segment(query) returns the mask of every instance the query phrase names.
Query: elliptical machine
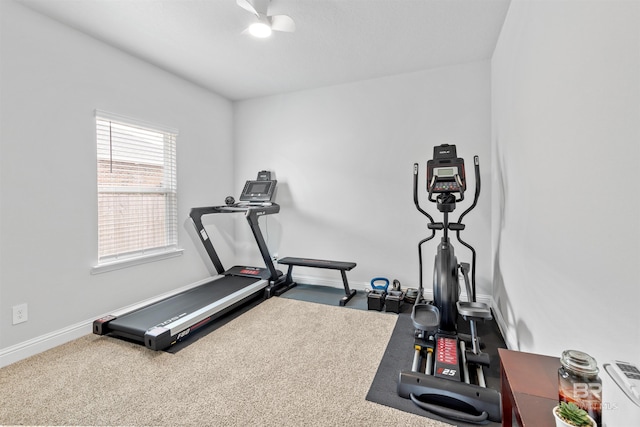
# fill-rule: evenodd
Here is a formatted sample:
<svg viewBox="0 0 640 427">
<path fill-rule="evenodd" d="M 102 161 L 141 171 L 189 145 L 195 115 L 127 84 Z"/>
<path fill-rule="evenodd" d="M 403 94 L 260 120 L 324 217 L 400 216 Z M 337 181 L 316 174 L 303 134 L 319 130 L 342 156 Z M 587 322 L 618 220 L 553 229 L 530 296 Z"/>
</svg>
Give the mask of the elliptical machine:
<svg viewBox="0 0 640 427">
<path fill-rule="evenodd" d="M 475 322 L 493 319 L 487 304 L 476 302 L 475 275 L 476 253 L 473 247 L 461 239 L 460 234 L 465 228 L 462 219 L 476 206 L 481 188 L 478 156 L 474 156 L 475 182 L 474 202 L 460 216 L 457 222 L 449 222 L 449 215 L 464 198 L 466 183 L 464 159 L 457 157 L 455 145 L 444 144 L 434 147 L 433 159 L 427 162 L 427 182 L 428 200 L 435 203 L 439 212 L 443 214 L 443 222 L 435 222 L 432 216 L 420 207 L 418 199 L 418 163 L 414 164 L 413 191 L 414 203 L 419 212 L 428 217 L 431 235 L 418 243 L 418 250 L 420 267 L 418 296 L 412 310 L 412 320 L 415 328 L 414 357 L 411 371 L 401 371 L 398 384 L 398 394 L 404 398 L 411 399 L 418 407 L 446 418 L 472 423 L 484 423 L 490 421 L 501 422 L 501 398 L 499 392 L 486 387 L 483 366 L 489 366 L 489 356 L 481 350 Z M 437 249 L 433 277 L 433 302 L 425 301 L 423 296 L 422 245 L 435 237 L 437 231 L 442 231 L 443 235 Z M 472 252 L 472 265 L 458 261 L 449 238 L 449 231 L 455 231 L 457 240 Z M 470 324 L 470 336 L 458 333 L 457 324 L 459 314 Z M 460 301 L 459 271 L 464 279 L 468 301 Z"/>
</svg>

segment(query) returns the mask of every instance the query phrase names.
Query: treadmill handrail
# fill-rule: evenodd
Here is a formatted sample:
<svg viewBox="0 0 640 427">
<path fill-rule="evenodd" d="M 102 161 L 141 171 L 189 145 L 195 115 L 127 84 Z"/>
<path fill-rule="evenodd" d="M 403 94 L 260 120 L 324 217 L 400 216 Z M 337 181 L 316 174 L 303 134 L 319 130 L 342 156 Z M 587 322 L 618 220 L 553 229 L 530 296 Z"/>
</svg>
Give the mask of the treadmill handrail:
<svg viewBox="0 0 640 427">
<path fill-rule="evenodd" d="M 278 273 L 273 263 L 267 246 L 259 226 L 258 220 L 260 216 L 279 213 L 280 207 L 276 202 L 268 206 L 257 206 L 253 205 L 239 206 L 229 206 L 225 205 L 221 206 L 201 207 L 192 208 L 189 214 L 198 232 L 199 237 L 215 267 L 218 274 L 224 274 L 225 270 L 215 249 L 205 229 L 201 219 L 203 215 L 221 213 L 239 213 L 243 212 L 253 234 L 266 267 L 269 271 L 270 275 L 270 279 L 274 281 L 278 279 Z"/>
</svg>

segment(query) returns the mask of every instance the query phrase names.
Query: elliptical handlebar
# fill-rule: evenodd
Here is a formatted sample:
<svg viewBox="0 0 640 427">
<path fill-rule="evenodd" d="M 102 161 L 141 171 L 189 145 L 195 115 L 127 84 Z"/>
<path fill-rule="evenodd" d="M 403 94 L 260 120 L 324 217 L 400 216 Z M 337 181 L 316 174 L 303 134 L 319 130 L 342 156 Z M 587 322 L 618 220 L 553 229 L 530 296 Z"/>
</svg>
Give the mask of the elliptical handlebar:
<svg viewBox="0 0 640 427">
<path fill-rule="evenodd" d="M 463 217 L 473 209 L 474 209 L 477 204 L 478 199 L 480 194 L 481 186 L 481 182 L 479 166 L 479 156 L 475 154 L 474 159 L 475 183 L 475 188 L 474 199 L 472 203 L 460 216 L 457 223 L 461 223 Z"/>
<path fill-rule="evenodd" d="M 419 287 L 418 296 L 414 303 L 419 305 L 423 290 L 423 275 L 422 252 L 422 245 L 435 237 L 435 230 L 431 228 L 431 235 L 418 243 L 419 272 Z M 428 218 L 430 222 L 429 225 L 434 225 L 435 223 L 432 216 L 421 208 L 419 204 L 418 193 L 418 177 L 419 167 L 418 163 L 414 163 L 413 174 L 413 195 L 414 203 L 418 211 L 420 212 Z"/>
<path fill-rule="evenodd" d="M 418 193 L 418 182 L 419 164 L 414 162 L 413 175 L 413 197 L 414 203 L 418 211 L 425 215 L 429 219 L 430 223 L 434 223 L 433 217 L 428 213 L 421 208 L 419 204 Z"/>
<path fill-rule="evenodd" d="M 476 302 L 476 253 L 475 249 L 461 238 L 460 231 L 465 228 L 462 224 L 463 217 L 476 207 L 479 197 L 481 189 L 481 183 L 479 163 L 479 156 L 475 154 L 474 159 L 475 187 L 474 200 L 470 206 L 462 213 L 458 219 L 458 223 L 461 227 L 456 230 L 456 238 L 461 244 L 470 250 L 472 254 L 471 273 L 471 286 L 472 290 L 471 301 Z"/>
</svg>

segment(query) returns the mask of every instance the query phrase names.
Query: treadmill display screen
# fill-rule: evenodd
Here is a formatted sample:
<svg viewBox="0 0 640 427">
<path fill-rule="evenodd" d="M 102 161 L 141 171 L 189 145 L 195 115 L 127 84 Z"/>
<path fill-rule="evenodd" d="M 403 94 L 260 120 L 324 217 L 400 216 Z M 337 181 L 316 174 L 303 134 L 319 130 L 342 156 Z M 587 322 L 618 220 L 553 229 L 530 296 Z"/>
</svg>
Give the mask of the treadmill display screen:
<svg viewBox="0 0 640 427">
<path fill-rule="evenodd" d="M 260 180 L 254 181 L 247 181 L 240 197 L 240 201 L 259 202 L 271 202 L 273 197 L 276 186 L 276 180 L 270 180 L 268 181 Z"/>
<path fill-rule="evenodd" d="M 255 194 L 262 194 L 266 193 L 268 188 L 269 188 L 269 183 L 261 182 L 252 182 L 249 186 L 247 190 L 248 193 Z"/>
</svg>

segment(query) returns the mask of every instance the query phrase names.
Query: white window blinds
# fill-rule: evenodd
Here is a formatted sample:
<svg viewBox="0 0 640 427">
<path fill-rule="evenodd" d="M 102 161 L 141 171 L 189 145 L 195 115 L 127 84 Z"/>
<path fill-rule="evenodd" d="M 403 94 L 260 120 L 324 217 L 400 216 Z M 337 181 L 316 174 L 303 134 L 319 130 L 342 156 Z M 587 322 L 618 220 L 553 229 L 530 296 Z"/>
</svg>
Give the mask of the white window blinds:
<svg viewBox="0 0 640 427">
<path fill-rule="evenodd" d="M 177 222 L 176 141 L 177 131 L 148 124 L 96 110 L 98 206 L 98 265 L 172 250 L 177 247 Z"/>
</svg>

